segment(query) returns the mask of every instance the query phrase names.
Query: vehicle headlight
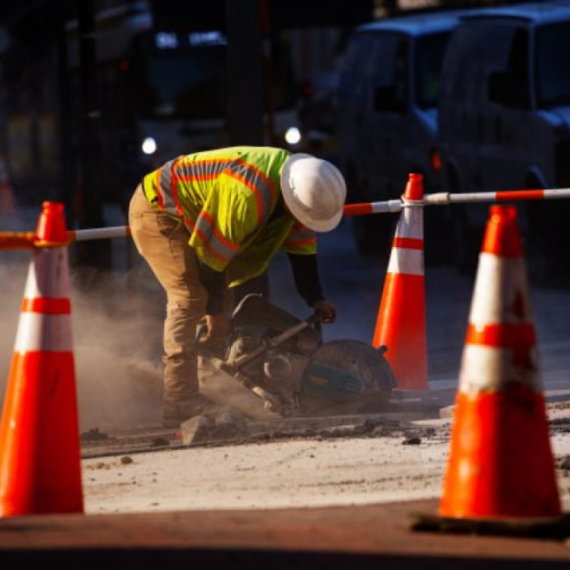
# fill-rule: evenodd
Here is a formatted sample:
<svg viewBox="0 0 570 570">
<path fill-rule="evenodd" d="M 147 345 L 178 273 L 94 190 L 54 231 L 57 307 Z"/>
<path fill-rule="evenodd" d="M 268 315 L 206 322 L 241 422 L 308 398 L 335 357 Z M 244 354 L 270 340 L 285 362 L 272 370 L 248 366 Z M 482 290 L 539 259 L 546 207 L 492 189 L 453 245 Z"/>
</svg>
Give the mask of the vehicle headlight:
<svg viewBox="0 0 570 570">
<path fill-rule="evenodd" d="M 157 145 L 155 139 L 152 137 L 148 137 L 144 139 L 144 140 L 141 147 L 142 148 L 142 152 L 147 155 L 152 155 L 157 149 Z"/>
<path fill-rule="evenodd" d="M 284 137 L 286 142 L 290 145 L 295 145 L 299 143 L 301 139 L 301 133 L 298 127 L 289 127 L 285 133 Z"/>
</svg>

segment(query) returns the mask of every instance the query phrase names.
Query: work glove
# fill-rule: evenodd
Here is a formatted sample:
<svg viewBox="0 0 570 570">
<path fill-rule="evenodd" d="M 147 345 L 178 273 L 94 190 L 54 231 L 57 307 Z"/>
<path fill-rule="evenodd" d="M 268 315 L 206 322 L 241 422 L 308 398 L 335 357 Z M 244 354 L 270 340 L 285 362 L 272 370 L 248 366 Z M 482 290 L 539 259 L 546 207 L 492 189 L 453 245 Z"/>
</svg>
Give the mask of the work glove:
<svg viewBox="0 0 570 570">
<path fill-rule="evenodd" d="M 316 314 L 320 317 L 323 323 L 333 323 L 336 319 L 337 314 L 336 307 L 332 303 L 324 299 L 312 304 Z"/>
<path fill-rule="evenodd" d="M 207 329 L 207 333 L 204 339 L 204 342 L 217 341 L 226 337 L 230 332 L 230 324 L 228 319 L 224 313 L 213 315 L 207 314 L 205 318 Z"/>
<path fill-rule="evenodd" d="M 203 329 L 199 336 L 198 341 L 201 347 L 216 355 L 223 355 L 226 348 L 226 344 L 230 330 L 230 324 L 228 319 L 224 313 L 214 315 L 208 314 L 199 322 L 205 326 L 205 335 Z"/>
</svg>

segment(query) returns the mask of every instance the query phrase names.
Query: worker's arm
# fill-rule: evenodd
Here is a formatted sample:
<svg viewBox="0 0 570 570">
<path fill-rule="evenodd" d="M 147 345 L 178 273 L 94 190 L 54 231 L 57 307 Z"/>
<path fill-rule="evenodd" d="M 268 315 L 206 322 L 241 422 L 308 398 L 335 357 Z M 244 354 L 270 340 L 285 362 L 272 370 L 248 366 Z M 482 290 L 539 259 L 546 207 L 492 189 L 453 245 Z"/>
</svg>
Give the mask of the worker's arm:
<svg viewBox="0 0 570 570">
<path fill-rule="evenodd" d="M 336 309 L 333 304 L 325 299 L 319 276 L 318 268 L 317 255 L 313 254 L 304 255 L 288 253 L 289 258 L 297 290 L 309 306 L 313 307 L 317 313 L 322 315 L 324 322 L 333 322 L 336 318 Z"/>
<path fill-rule="evenodd" d="M 200 281 L 206 290 L 208 295 L 208 298 L 206 306 L 206 313 L 214 315 L 222 313 L 224 308 L 224 297 L 223 295 L 226 284 L 225 273 L 213 269 L 201 261 L 199 263 L 199 277 Z"/>
<path fill-rule="evenodd" d="M 207 291 L 208 298 L 206 306 L 206 323 L 208 332 L 204 342 L 217 338 L 224 338 L 229 332 L 229 323 L 224 311 L 224 290 L 226 286 L 226 281 L 224 272 L 217 271 L 208 267 L 205 263 L 199 262 L 199 275 L 200 281 Z"/>
</svg>

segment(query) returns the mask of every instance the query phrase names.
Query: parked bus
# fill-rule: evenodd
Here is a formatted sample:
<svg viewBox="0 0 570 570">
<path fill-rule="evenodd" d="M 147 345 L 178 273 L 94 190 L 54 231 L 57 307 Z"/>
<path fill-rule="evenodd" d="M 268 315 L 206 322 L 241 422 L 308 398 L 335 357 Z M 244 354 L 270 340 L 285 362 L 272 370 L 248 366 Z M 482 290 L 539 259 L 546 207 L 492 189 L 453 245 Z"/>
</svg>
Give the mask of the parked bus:
<svg viewBox="0 0 570 570">
<path fill-rule="evenodd" d="M 101 163 L 100 177 L 105 198 L 111 200 L 131 191 L 139 176 L 172 156 L 223 146 L 229 142 L 226 119 L 228 92 L 226 68 L 227 40 L 220 30 L 174 33 L 154 30 L 151 10 L 146 2 L 135 2 L 101 11 L 96 16 L 97 77 Z M 55 48 L 29 68 L 11 76 L 10 83 L 4 82 L 6 107 L 0 144 L 5 152 L 9 174 L 21 200 L 57 195 L 60 184 L 61 159 L 59 149 L 60 119 Z M 266 122 L 274 126 L 274 133 L 267 133 L 267 142 L 287 148 L 286 135 L 294 144 L 297 125 L 295 89 L 290 51 L 284 37 L 276 35 L 272 39 L 272 73 L 271 84 L 274 115 Z M 67 27 L 71 100 L 71 147 L 78 149 L 80 117 L 79 111 L 80 93 L 78 22 L 70 22 Z"/>
</svg>

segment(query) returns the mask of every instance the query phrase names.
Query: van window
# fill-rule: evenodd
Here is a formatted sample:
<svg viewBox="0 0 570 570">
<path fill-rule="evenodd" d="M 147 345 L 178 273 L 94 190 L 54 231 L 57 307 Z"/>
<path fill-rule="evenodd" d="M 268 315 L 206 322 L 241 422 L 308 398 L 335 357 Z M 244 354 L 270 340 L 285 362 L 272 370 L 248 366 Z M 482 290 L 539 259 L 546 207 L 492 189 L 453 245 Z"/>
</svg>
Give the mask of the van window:
<svg viewBox="0 0 570 570">
<path fill-rule="evenodd" d="M 208 118 L 224 116 L 225 110 L 225 67 L 224 63 L 225 51 L 221 48 L 214 50 L 197 51 L 190 57 L 186 54 L 176 57 L 169 53 L 161 54 L 150 59 L 148 71 L 148 88 L 154 90 L 155 99 L 153 107 L 147 111 L 149 116 L 158 115 L 172 115 L 185 118 Z"/>
<path fill-rule="evenodd" d="M 491 75 L 498 77 L 502 74 L 505 79 L 493 82 L 503 85 L 507 83 L 508 71 L 521 53 L 522 45 L 521 41 L 515 42 L 516 29 L 512 26 L 501 22 L 491 22 L 487 20 L 466 23 L 459 27 L 453 34 L 446 53 L 444 64 L 445 79 L 442 86 L 442 93 L 444 100 L 451 100 L 469 102 L 475 104 L 487 99 Z"/>
<path fill-rule="evenodd" d="M 340 74 L 338 88 L 338 94 L 340 99 L 347 99 L 355 101 L 364 99 L 364 78 L 373 74 L 373 57 L 374 45 L 372 33 L 358 33 L 353 35 L 339 64 Z"/>
<path fill-rule="evenodd" d="M 469 80 L 469 73 L 474 71 L 472 67 L 462 63 L 465 59 L 469 60 L 472 56 L 473 46 L 478 44 L 479 40 L 478 28 L 467 25 L 453 33 L 449 44 L 449 48 L 444 59 L 444 63 L 442 72 L 445 76 L 441 86 L 441 91 L 442 99 L 448 101 L 460 101 L 467 102 L 472 94 L 471 83 Z"/>
<path fill-rule="evenodd" d="M 570 22 L 562 23 L 543 27 L 537 31 L 536 52 L 537 96 L 538 104 L 542 107 L 548 107 L 570 103 L 570 60 L 568 56 L 570 49 Z"/>
<path fill-rule="evenodd" d="M 409 64 L 409 49 L 407 40 L 394 34 L 375 37 L 374 56 L 374 110 L 381 112 L 402 112 L 408 107 L 409 91 L 409 78 L 408 74 Z"/>
<path fill-rule="evenodd" d="M 445 49 L 450 36 L 448 33 L 430 35 L 420 38 L 417 43 L 416 50 L 416 102 L 419 107 L 424 109 L 436 106 L 439 91 L 440 75 Z"/>
<path fill-rule="evenodd" d="M 343 72 L 349 72 L 354 70 L 361 62 L 362 58 L 366 56 L 366 52 L 370 47 L 372 39 L 369 33 L 357 33 L 352 36 L 342 57 L 339 63 L 339 69 Z"/>
</svg>

